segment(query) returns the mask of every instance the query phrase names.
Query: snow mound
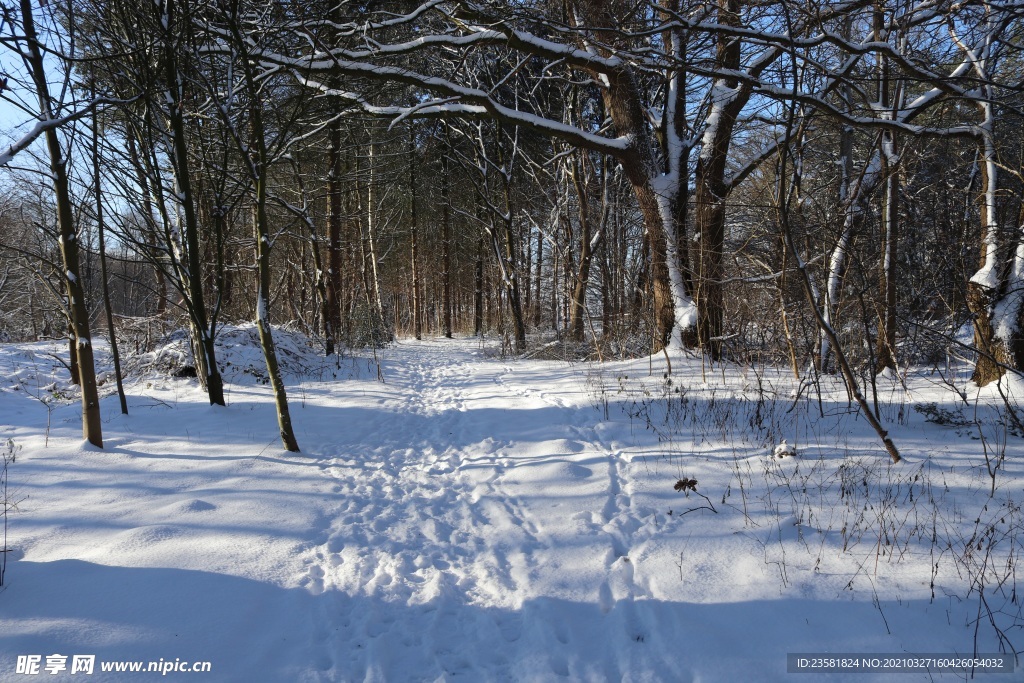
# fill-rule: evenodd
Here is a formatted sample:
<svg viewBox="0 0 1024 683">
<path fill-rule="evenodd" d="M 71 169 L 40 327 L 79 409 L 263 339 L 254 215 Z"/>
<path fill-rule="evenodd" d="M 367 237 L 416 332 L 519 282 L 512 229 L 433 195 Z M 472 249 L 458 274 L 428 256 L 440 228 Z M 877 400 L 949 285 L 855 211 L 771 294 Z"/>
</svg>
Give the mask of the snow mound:
<svg viewBox="0 0 1024 683">
<path fill-rule="evenodd" d="M 237 383 L 269 384 L 269 379 L 256 325 L 249 323 L 238 325 L 225 325 L 219 328 L 215 344 L 218 365 L 225 380 Z M 143 379 L 176 377 L 183 378 L 194 377 L 196 366 L 187 330 L 179 329 L 170 333 L 149 352 L 131 355 L 127 358 L 125 373 L 127 377 Z M 273 332 L 278 361 L 283 374 L 295 376 L 311 376 L 325 367 L 325 360 L 316 342 L 301 332 L 287 327 L 277 327 Z"/>
<path fill-rule="evenodd" d="M 773 454 L 775 458 L 795 457 L 797 453 L 795 446 L 788 444 L 787 440 L 783 439 L 774 449 Z"/>
<path fill-rule="evenodd" d="M 217 509 L 216 505 L 200 499 L 193 499 L 185 501 L 163 508 L 166 512 L 171 513 L 182 514 L 211 511 Z"/>
</svg>

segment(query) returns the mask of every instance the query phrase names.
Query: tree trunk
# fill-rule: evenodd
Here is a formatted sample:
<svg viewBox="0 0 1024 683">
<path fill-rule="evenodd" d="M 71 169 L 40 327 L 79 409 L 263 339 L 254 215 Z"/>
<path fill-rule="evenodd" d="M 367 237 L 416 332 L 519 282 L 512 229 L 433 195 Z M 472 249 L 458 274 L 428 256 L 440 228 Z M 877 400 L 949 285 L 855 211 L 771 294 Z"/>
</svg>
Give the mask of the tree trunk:
<svg viewBox="0 0 1024 683">
<path fill-rule="evenodd" d="M 342 221 L 342 191 L 341 178 L 342 172 L 341 135 L 340 122 L 330 124 L 328 146 L 327 211 L 328 243 L 328 269 L 326 281 L 326 293 L 325 316 L 323 322 L 326 355 L 330 356 L 335 353 L 341 327 L 341 313 L 340 294 L 342 287 L 342 243 L 341 239 Z"/>
<path fill-rule="evenodd" d="M 381 336 L 390 341 L 391 335 L 385 319 L 380 286 L 376 240 L 376 192 L 375 143 L 370 141 L 368 150 L 367 209 L 365 213 L 366 221 L 368 254 L 370 265 L 370 284 L 372 289 L 373 315 L 375 319 L 372 324 L 376 327 L 374 338 Z"/>
<path fill-rule="evenodd" d="M 451 267 L 452 228 L 451 223 L 451 200 L 449 186 L 449 165 L 447 151 L 442 156 L 442 173 L 441 184 L 443 229 L 442 242 L 443 314 L 443 329 L 445 337 L 450 339 L 453 335 L 452 320 Z"/>
<path fill-rule="evenodd" d="M 515 349 L 518 354 L 526 351 L 526 340 L 525 323 L 523 315 L 515 254 L 515 240 L 511 220 L 504 220 L 505 266 L 506 270 L 502 273 L 509 299 L 510 308 L 513 316 Z"/>
<path fill-rule="evenodd" d="M 854 129 L 849 125 L 843 125 L 840 134 L 840 179 L 838 197 L 843 214 L 842 230 L 829 259 L 822 312 L 824 321 L 830 329 L 834 329 L 839 303 L 840 287 L 846 268 L 849 248 L 854 235 L 863 223 L 863 211 L 861 197 L 869 193 L 874 184 L 867 178 L 870 158 L 861 176 L 855 180 L 853 159 L 854 147 Z M 819 332 L 819 341 L 816 361 L 819 372 L 829 373 L 831 348 L 829 338 L 824 332 Z M 852 90 L 849 84 L 844 84 L 840 91 L 844 110 L 848 113 L 853 111 Z M 852 17 L 844 20 L 843 35 L 848 41 L 852 36 Z M 842 52 L 843 58 L 847 57 L 847 52 Z"/>
<path fill-rule="evenodd" d="M 541 324 L 543 307 L 542 303 L 541 294 L 543 254 L 543 249 L 544 237 L 542 232 L 538 229 L 536 258 L 535 269 L 536 269 L 535 276 L 534 315 L 534 327 L 539 328 Z"/>
<path fill-rule="evenodd" d="M 879 374 L 886 369 L 896 370 L 895 350 L 896 346 L 896 269 L 898 229 L 898 166 L 896 160 L 896 146 L 891 134 L 886 132 L 883 136 L 883 170 L 886 179 L 882 213 L 883 247 L 880 269 L 880 290 L 881 304 L 878 318 L 879 332 L 877 338 L 875 374 Z"/>
<path fill-rule="evenodd" d="M 175 55 L 179 48 L 171 32 L 177 20 L 175 0 L 167 0 L 161 20 L 165 27 L 163 56 L 166 82 L 166 111 L 172 139 L 171 160 L 178 192 L 176 197 L 184 219 L 184 240 L 185 260 L 181 273 L 183 292 L 187 292 L 187 303 L 198 366 L 206 375 L 206 387 L 211 405 L 225 405 L 222 379 L 217 366 L 213 334 L 209 326 L 202 281 L 202 267 L 199 234 L 199 222 L 194 202 L 189 154 L 183 111 L 181 80 Z"/>
<path fill-rule="evenodd" d="M 415 128 L 410 125 L 408 156 L 409 168 L 410 214 L 411 244 L 411 267 L 413 307 L 412 308 L 414 337 L 418 340 L 422 339 L 422 300 L 420 277 L 418 266 L 419 256 L 419 234 L 418 217 L 416 201 L 416 181 Z"/>
<path fill-rule="evenodd" d="M 81 377 L 77 347 L 77 337 L 75 331 L 75 326 L 73 321 L 69 316 L 67 327 L 67 332 L 69 355 L 69 364 L 70 382 L 75 385 L 80 385 Z M 68 300 L 70 310 L 71 299 Z"/>
<path fill-rule="evenodd" d="M 78 377 L 81 390 L 83 437 L 95 446 L 103 448 L 100 408 L 89 324 L 89 317 L 79 273 L 79 245 L 74 223 L 66 163 L 56 128 L 50 127 L 44 131 L 55 195 L 62 262 L 65 272 L 64 279 L 75 345 L 74 352 L 78 362 Z M 27 49 L 27 60 L 38 98 L 40 121 L 54 120 L 53 104 L 50 96 L 42 52 L 36 33 L 31 0 L 19 0 Z"/>
<path fill-rule="evenodd" d="M 560 250 L 552 247 L 552 267 L 551 290 L 549 304 L 551 319 L 551 330 L 557 334 L 559 331 L 559 316 L 558 295 L 560 275 Z"/>
<path fill-rule="evenodd" d="M 569 333 L 570 338 L 575 342 L 582 342 L 584 337 L 584 323 L 583 319 L 586 306 L 586 297 L 589 280 L 593 249 L 596 245 L 592 243 L 592 227 L 590 218 L 587 189 L 580 176 L 581 170 L 578 163 L 574 159 L 571 174 L 572 181 L 578 198 L 578 208 L 580 227 L 580 256 L 577 276 L 573 293 Z"/>
<path fill-rule="evenodd" d="M 605 87 L 602 91 L 604 106 L 614 125 L 618 135 L 631 139 L 635 142 L 617 157 L 632 187 L 649 237 L 651 297 L 655 327 L 655 346 L 659 349 L 670 343 L 675 325 L 683 323 L 689 312 L 689 293 L 684 290 L 684 280 L 680 271 L 682 264 L 682 247 L 677 238 L 685 233 L 685 225 L 678 225 L 678 217 L 685 214 L 685 193 L 686 181 L 678 165 L 663 175 L 654 158 L 654 141 L 647 128 L 648 112 L 644 109 L 640 86 L 634 73 L 628 69 L 612 71 L 605 75 Z M 670 91 L 667 95 L 666 119 L 671 118 L 669 126 L 674 136 L 685 113 L 685 107 L 678 107 L 681 92 L 678 79 L 674 83 L 670 77 Z M 608 26 L 613 14 L 607 2 L 595 2 L 589 7 L 586 22 L 599 26 Z M 722 44 L 735 44 L 736 62 L 735 68 L 739 68 L 739 42 L 723 36 Z M 679 198 L 683 198 L 682 213 L 675 211 Z M 670 149 L 669 157 L 675 157 L 682 149 Z M 681 45 L 673 45 L 672 49 L 681 55 Z M 738 0 L 719 0 L 724 3 Z"/>
<path fill-rule="evenodd" d="M 985 83 L 982 87 L 983 97 L 976 102 L 982 119 L 977 127 L 981 131 L 980 166 L 982 185 L 981 209 L 980 262 L 978 271 L 969 279 L 967 290 L 967 303 L 974 319 L 974 343 L 979 352 L 972 380 L 980 386 L 999 380 L 1008 368 L 1018 370 L 1024 369 L 1024 261 L 1024 206 L 1021 210 L 1020 223 L 1014 239 L 1000 250 L 1000 233 L 997 216 L 997 200 L 999 159 L 996 147 L 996 126 L 995 95 L 993 85 Z M 985 67 L 975 63 L 975 71 L 983 80 L 986 76 Z"/>
<path fill-rule="evenodd" d="M 883 245 L 879 274 L 880 294 L 876 355 L 875 374 L 887 369 L 895 370 L 896 318 L 896 286 L 895 282 L 898 217 L 898 153 L 893 133 L 885 130 L 882 134 L 881 158 L 885 185 L 882 212 Z M 899 109 L 890 102 L 894 94 L 898 102 L 899 94 L 892 92 L 888 59 L 882 55 L 878 64 L 877 89 L 878 101 L 883 108 Z M 877 43 L 887 39 L 884 32 L 885 20 L 883 8 L 877 3 L 873 15 L 873 38 Z"/>
<path fill-rule="evenodd" d="M 267 174 L 269 163 L 262 112 L 263 105 L 250 61 L 245 48 L 246 43 L 241 35 L 236 22 L 231 22 L 231 29 L 242 59 L 243 71 L 247 93 L 250 101 L 249 112 L 250 139 L 249 150 L 256 150 L 255 158 L 248 161 L 254 187 L 255 203 L 253 213 L 256 247 L 258 284 L 256 314 L 256 322 L 261 346 L 274 395 L 280 435 L 285 449 L 291 452 L 299 451 L 291 420 L 285 387 L 282 379 L 273 338 L 270 316 L 271 263 L 270 258 L 272 245 L 266 208 L 267 194 Z"/>
<path fill-rule="evenodd" d="M 1021 322 L 1024 308 L 1024 236 L 1018 233 L 1009 268 L 1005 268 L 999 247 L 999 229 L 996 216 L 997 169 L 998 165 L 993 137 L 994 121 L 993 106 L 987 102 L 980 104 L 984 118 L 981 128 L 985 131 L 981 147 L 982 159 L 980 166 L 983 191 L 981 202 L 981 244 L 979 269 L 967 284 L 967 304 L 974 318 L 974 343 L 979 352 L 972 378 L 980 387 L 1000 379 L 1007 368 L 1024 369 L 1024 334 Z M 1024 227 L 1024 207 L 1019 218 Z"/>
<path fill-rule="evenodd" d="M 275 349 L 270 321 L 270 245 L 265 204 L 265 180 L 261 176 L 257 182 L 257 199 L 254 215 L 254 225 L 257 243 L 257 259 L 258 281 L 256 320 L 260 342 L 274 394 L 279 430 L 284 448 L 292 453 L 300 450 L 295 437 L 291 421 L 285 386 L 282 379 Z"/>
<path fill-rule="evenodd" d="M 739 97 L 737 80 L 729 78 L 719 78 L 712 85 L 712 103 L 696 169 L 695 220 L 696 230 L 700 237 L 695 277 L 695 298 L 698 311 L 697 335 L 700 346 L 715 360 L 721 358 L 724 307 L 723 276 L 723 257 L 725 237 L 726 199 L 731 189 L 726 182 L 727 163 L 735 124 L 745 99 Z M 726 71 L 734 71 L 740 68 L 741 46 L 739 38 L 722 34 L 717 41 L 716 67 Z M 740 0 L 718 0 L 718 22 L 728 26 L 739 26 Z"/>
<path fill-rule="evenodd" d="M 484 260 L 483 235 L 482 232 L 477 241 L 475 271 L 474 314 L 474 335 L 478 337 L 482 337 L 484 332 L 484 304 L 483 300 L 484 278 Z"/>
<path fill-rule="evenodd" d="M 92 145 L 92 155 L 94 194 L 101 276 L 102 292 L 113 361 L 116 385 L 122 414 L 128 415 L 128 408 L 123 383 L 119 349 L 115 332 L 109 286 L 105 242 L 105 228 L 103 210 L 100 168 L 99 139 L 99 125 L 98 118 L 94 111 L 93 118 Z"/>
<path fill-rule="evenodd" d="M 675 313 L 669 274 L 666 230 L 675 228 L 666 225 L 661 203 L 651 183 L 657 174 L 656 167 L 648 145 L 638 144 L 619 159 L 633 189 L 650 241 L 650 276 L 653 283 L 652 300 L 656 334 L 656 345 L 659 349 L 669 342 L 675 323 Z M 605 106 L 609 112 L 619 134 L 642 140 L 647 137 L 641 134 L 645 125 L 645 115 L 641 108 L 637 85 L 631 73 L 626 72 L 610 82 L 610 86 L 605 92 Z"/>
</svg>

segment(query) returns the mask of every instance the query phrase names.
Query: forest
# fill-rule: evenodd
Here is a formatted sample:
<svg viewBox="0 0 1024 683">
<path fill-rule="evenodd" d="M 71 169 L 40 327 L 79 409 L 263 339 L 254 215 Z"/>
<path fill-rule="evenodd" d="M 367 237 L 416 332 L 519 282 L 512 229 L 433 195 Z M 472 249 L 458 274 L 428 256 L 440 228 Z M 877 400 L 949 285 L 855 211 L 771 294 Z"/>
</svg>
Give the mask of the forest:
<svg viewBox="0 0 1024 683">
<path fill-rule="evenodd" d="M 110 682 L 137 671 L 243 681 L 788 681 L 819 653 L 900 662 L 902 680 L 959 680 L 1020 667 L 1024 605 L 1015 590 L 1024 526 L 1024 0 L 0 0 L 0 674 L 91 674 Z M 857 671 L 857 681 L 894 681 L 892 667 Z"/>
<path fill-rule="evenodd" d="M 1024 368 L 1024 235 L 1021 231 L 1021 5 L 1015 2 L 598 0 L 555 2 L 273 2 L 166 0 L 3 4 L 1 31 L 5 128 L 1 304 L 6 339 L 68 336 L 72 376 L 81 385 L 86 438 L 102 443 L 90 336 L 170 319 L 189 329 L 196 372 L 213 405 L 225 403 L 214 341 L 222 323 L 255 319 L 278 404 L 283 443 L 296 450 L 273 342 L 273 326 L 291 325 L 317 338 L 327 356 L 409 335 L 498 335 L 512 354 L 558 339 L 570 356 L 635 357 L 675 346 L 694 350 L 709 362 L 767 363 L 790 367 L 796 377 L 839 374 L 870 420 L 865 390 L 879 373 L 967 359 L 979 386 Z"/>
</svg>

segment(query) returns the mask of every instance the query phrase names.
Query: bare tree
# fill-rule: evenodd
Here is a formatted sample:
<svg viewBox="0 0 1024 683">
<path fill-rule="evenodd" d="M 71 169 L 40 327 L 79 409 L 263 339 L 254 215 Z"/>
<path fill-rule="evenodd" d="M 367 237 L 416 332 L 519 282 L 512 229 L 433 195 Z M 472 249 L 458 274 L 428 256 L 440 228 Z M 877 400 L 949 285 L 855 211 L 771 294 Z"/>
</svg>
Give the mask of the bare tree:
<svg viewBox="0 0 1024 683">
<path fill-rule="evenodd" d="M 44 49 L 37 30 L 31 0 L 20 0 L 20 22 L 16 22 L 4 8 L 4 23 L 14 30 L 21 29 L 17 40 L 10 43 L 17 46 L 35 90 L 38 106 L 39 129 L 45 139 L 54 193 L 69 318 L 74 337 L 74 357 L 77 362 L 78 381 L 81 391 L 83 437 L 98 448 L 103 446 L 99 399 L 95 373 L 93 346 L 89 325 L 89 316 L 80 274 L 79 237 L 75 224 L 69 186 L 66 155 L 59 137 L 59 126 L 50 124 L 60 119 L 58 111 L 62 103 L 51 95 L 48 79 L 49 75 L 43 58 Z"/>
</svg>

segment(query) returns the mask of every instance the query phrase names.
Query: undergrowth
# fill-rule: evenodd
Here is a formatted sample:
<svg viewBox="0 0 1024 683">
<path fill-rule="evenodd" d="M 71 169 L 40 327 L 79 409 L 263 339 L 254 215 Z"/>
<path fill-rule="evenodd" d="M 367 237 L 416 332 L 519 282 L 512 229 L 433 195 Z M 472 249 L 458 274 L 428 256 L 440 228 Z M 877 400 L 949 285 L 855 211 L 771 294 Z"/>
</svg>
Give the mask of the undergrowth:
<svg viewBox="0 0 1024 683">
<path fill-rule="evenodd" d="M 1020 653 L 1020 632 L 1024 627 L 1024 607 L 1016 590 L 1017 569 L 1024 547 L 1024 517 L 1019 482 L 1007 469 L 1007 452 L 1020 447 L 1009 403 L 966 401 L 961 392 L 952 403 L 912 403 L 905 383 L 894 383 L 889 393 L 880 392 L 876 404 L 881 419 L 914 433 L 935 429 L 945 447 L 940 455 L 908 449 L 904 462 L 895 466 L 867 436 L 856 409 L 834 378 L 798 382 L 780 373 L 747 368 L 735 374 L 705 375 L 703 382 L 682 382 L 668 372 L 652 376 L 620 374 L 611 382 L 599 372 L 591 376 L 592 389 L 607 420 L 619 406 L 633 425 L 657 437 L 657 460 L 670 467 L 669 482 L 688 481 L 685 476 L 698 465 L 720 469 L 723 491 L 703 491 L 742 521 L 739 531 L 751 539 L 784 588 L 792 584 L 795 572 L 827 573 L 842 577 L 843 591 L 869 590 L 888 630 L 877 592 L 880 580 L 927 587 L 931 602 L 946 600 L 969 602 L 974 613 L 965 625 L 973 634 L 976 654 L 985 634 L 994 637 L 1002 653 Z M 798 457 L 781 459 L 773 455 L 773 448 L 786 438 Z M 922 416 L 912 425 L 911 413 Z"/>
<path fill-rule="evenodd" d="M 8 556 L 12 553 L 8 545 L 8 518 L 10 513 L 17 511 L 17 502 L 9 485 L 9 469 L 15 462 L 21 447 L 15 443 L 13 439 L 8 438 L 0 451 L 2 458 L 0 463 L 0 512 L 2 516 L 2 547 L 0 547 L 0 587 L 4 586 Z"/>
</svg>

